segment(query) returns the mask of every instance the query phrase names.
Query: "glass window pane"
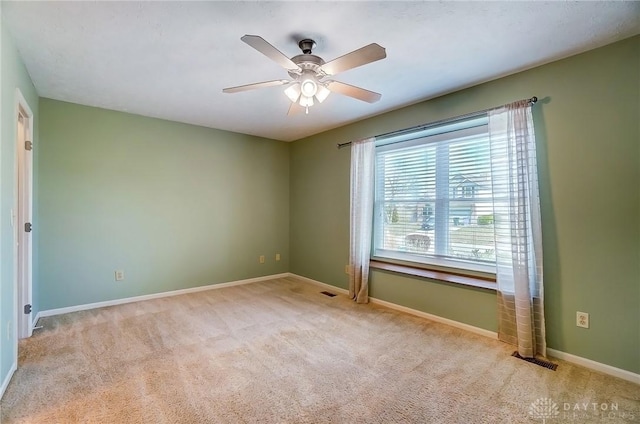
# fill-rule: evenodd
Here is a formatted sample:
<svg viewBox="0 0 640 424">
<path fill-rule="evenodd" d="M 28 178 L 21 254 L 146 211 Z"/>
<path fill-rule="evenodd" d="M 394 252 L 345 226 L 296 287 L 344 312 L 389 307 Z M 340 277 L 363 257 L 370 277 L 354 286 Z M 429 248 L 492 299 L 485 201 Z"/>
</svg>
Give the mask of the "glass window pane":
<svg viewBox="0 0 640 424">
<path fill-rule="evenodd" d="M 450 260 L 456 266 L 474 268 L 468 264 L 495 265 L 495 248 L 493 224 L 493 201 L 491 181 L 491 159 L 486 126 L 476 127 L 458 130 L 393 144 L 388 144 L 377 150 L 376 175 L 376 200 L 374 220 L 374 255 L 423 263 L 441 264 Z"/>
</svg>

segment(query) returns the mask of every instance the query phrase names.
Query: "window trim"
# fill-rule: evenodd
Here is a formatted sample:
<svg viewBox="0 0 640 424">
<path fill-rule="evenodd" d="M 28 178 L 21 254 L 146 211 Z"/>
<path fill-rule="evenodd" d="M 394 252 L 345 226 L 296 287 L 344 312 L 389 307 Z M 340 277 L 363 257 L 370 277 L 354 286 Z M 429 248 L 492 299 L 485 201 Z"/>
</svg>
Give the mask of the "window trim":
<svg viewBox="0 0 640 424">
<path fill-rule="evenodd" d="M 495 275 L 493 277 L 465 274 L 419 267 L 410 265 L 396 263 L 372 258 L 369 263 L 370 268 L 428 279 L 491 290 L 497 290 L 497 285 Z"/>
<path fill-rule="evenodd" d="M 490 289 L 495 286 L 496 274 L 495 264 L 484 264 L 477 262 L 444 258 L 439 258 L 431 255 L 426 258 L 423 254 L 415 261 L 411 261 L 412 253 L 391 251 L 384 256 L 376 255 L 386 249 L 377 249 L 379 233 L 375 220 L 373 226 L 370 260 L 371 267 L 418 276 L 432 275 L 426 278 L 484 287 L 488 284 Z M 454 120 L 424 129 L 408 132 L 376 140 L 376 153 L 395 150 L 397 144 L 401 144 L 400 148 L 411 147 L 426 144 L 433 144 L 449 139 L 448 134 L 452 132 L 462 133 L 463 137 L 486 133 L 488 124 L 488 116 L 486 113 L 479 116 L 460 120 Z M 378 202 L 377 197 L 373 202 Z M 427 137 L 430 141 L 424 141 Z"/>
<path fill-rule="evenodd" d="M 484 264 L 477 262 L 470 261 L 449 259 L 441 259 L 436 256 L 428 256 L 429 263 L 424 260 L 425 255 L 420 255 L 410 252 L 405 252 L 387 251 L 384 249 L 377 249 L 377 252 L 390 252 L 384 256 L 377 255 L 373 252 L 370 256 L 371 260 L 384 262 L 395 263 L 411 267 L 428 269 L 436 271 L 441 271 L 450 272 L 455 274 L 478 275 L 488 278 L 495 278 L 495 264 Z M 420 258 L 420 260 L 411 261 L 412 257 Z"/>
</svg>

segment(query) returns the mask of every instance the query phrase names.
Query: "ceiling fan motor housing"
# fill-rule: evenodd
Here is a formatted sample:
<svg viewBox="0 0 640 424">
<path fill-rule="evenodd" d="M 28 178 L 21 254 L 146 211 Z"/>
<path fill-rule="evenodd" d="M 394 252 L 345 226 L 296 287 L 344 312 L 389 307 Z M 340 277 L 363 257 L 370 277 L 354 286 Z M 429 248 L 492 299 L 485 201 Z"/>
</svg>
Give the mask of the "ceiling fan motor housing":
<svg viewBox="0 0 640 424">
<path fill-rule="evenodd" d="M 304 54 L 295 56 L 291 59 L 303 72 L 307 71 L 311 71 L 317 74 L 322 74 L 321 67 L 325 62 L 323 59 L 318 56 L 310 54 Z M 290 76 L 295 79 L 299 72 L 289 71 Z"/>
<path fill-rule="evenodd" d="M 311 54 L 313 49 L 316 47 L 316 43 L 314 40 L 310 39 L 303 39 L 298 43 L 299 47 L 305 55 L 306 54 Z"/>
</svg>

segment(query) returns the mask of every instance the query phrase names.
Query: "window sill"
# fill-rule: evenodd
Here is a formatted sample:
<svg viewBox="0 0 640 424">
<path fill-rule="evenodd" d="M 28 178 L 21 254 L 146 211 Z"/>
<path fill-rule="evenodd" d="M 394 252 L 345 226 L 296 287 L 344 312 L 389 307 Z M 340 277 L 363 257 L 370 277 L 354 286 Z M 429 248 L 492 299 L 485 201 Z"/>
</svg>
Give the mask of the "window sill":
<svg viewBox="0 0 640 424">
<path fill-rule="evenodd" d="M 371 268 L 425 278 L 452 283 L 492 290 L 496 290 L 496 284 L 495 280 L 488 279 L 440 271 L 436 271 L 403 265 L 371 260 L 369 263 Z"/>
</svg>

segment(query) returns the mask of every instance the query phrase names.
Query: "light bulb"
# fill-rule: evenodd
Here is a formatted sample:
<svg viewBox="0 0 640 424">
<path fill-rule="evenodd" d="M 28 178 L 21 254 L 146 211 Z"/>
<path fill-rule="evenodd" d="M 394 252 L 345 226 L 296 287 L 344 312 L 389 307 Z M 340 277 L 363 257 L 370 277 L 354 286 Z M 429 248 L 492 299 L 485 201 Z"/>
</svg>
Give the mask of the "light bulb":
<svg viewBox="0 0 640 424">
<path fill-rule="evenodd" d="M 301 84 L 301 91 L 303 95 L 308 97 L 312 97 L 316 94 L 317 90 L 317 86 L 316 82 L 312 79 L 310 78 L 306 78 L 308 79 L 303 80 Z"/>
</svg>

